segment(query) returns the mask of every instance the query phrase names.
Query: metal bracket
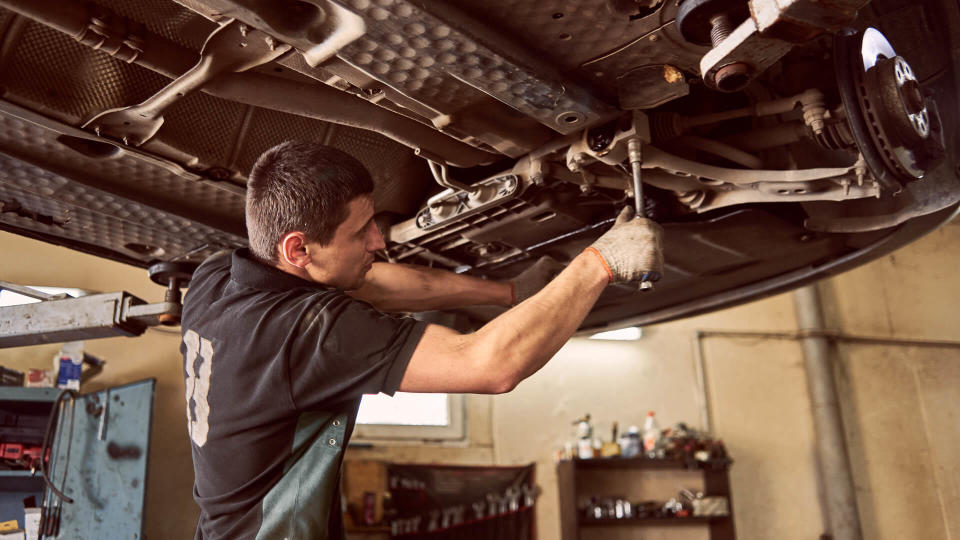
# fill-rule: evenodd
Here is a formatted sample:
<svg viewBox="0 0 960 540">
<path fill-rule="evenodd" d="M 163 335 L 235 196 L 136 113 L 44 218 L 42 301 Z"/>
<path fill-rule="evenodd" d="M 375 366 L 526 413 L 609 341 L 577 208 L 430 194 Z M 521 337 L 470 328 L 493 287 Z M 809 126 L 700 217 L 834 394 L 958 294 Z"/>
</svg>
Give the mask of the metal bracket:
<svg viewBox="0 0 960 540">
<path fill-rule="evenodd" d="M 729 35 L 703 56 L 700 63 L 701 75 L 708 85 L 715 85 L 718 72 L 726 66 L 741 62 L 749 67 L 751 77 L 764 71 L 789 52 L 795 43 L 802 43 L 824 33 L 838 30 L 855 19 L 857 11 L 867 3 L 861 0 L 845 0 L 837 2 L 820 2 L 813 0 L 749 0 L 751 15 Z"/>
<path fill-rule="evenodd" d="M 793 46 L 791 43 L 762 35 L 758 30 L 756 22 L 751 18 L 747 18 L 725 39 L 704 55 L 700 62 L 701 76 L 708 85 L 715 85 L 718 71 L 726 66 L 738 63 L 746 64 L 754 75 L 762 72 L 775 63 L 790 51 Z"/>
<path fill-rule="evenodd" d="M 418 211 L 415 217 L 391 227 L 389 237 L 390 242 L 401 243 L 411 241 L 426 232 L 431 232 L 449 223 L 458 221 L 498 206 L 520 194 L 526 188 L 520 175 L 511 172 L 507 172 L 470 185 L 470 191 L 463 191 L 452 189 L 445 190 L 432 197 L 427 206 Z"/>
<path fill-rule="evenodd" d="M 628 128 L 616 130 L 608 142 L 603 148 L 591 147 L 587 131 L 584 131 L 581 138 L 570 145 L 566 155 L 566 164 L 568 169 L 573 172 L 577 172 L 582 169 L 584 165 L 593 161 L 600 161 L 608 165 L 615 166 L 622 163 L 628 159 L 627 145 L 629 140 L 636 139 L 647 145 L 652 141 L 649 119 L 646 114 L 635 109 L 632 113 L 632 120 Z"/>
<path fill-rule="evenodd" d="M 289 45 L 277 42 L 272 36 L 236 21 L 232 21 L 212 32 L 204 44 L 199 61 L 188 71 L 146 100 L 137 105 L 104 111 L 85 123 L 84 128 L 91 128 L 98 134 L 120 139 L 126 144 L 140 146 L 155 135 L 164 122 L 163 112 L 190 92 L 200 88 L 222 74 L 241 72 L 274 60 L 291 49 Z"/>
<path fill-rule="evenodd" d="M 134 63 L 144 50 L 144 42 L 142 38 L 131 32 L 116 32 L 104 17 L 93 16 L 79 35 L 74 36 L 77 41 L 94 49 L 103 51 L 127 63 Z"/>
</svg>

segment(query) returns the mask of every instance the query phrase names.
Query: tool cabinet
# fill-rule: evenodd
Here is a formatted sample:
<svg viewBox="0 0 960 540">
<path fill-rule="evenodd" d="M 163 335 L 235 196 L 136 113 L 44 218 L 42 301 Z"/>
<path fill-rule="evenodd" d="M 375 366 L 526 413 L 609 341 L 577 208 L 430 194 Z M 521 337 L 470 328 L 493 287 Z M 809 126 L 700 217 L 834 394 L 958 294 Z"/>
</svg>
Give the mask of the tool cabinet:
<svg viewBox="0 0 960 540">
<path fill-rule="evenodd" d="M 24 526 L 23 499 L 32 495 L 40 506 L 46 493 L 47 509 L 59 508 L 56 532 L 43 537 L 77 540 L 116 538 L 138 539 L 142 537 L 150 431 L 155 380 L 151 379 L 82 395 L 72 401 L 67 397 L 59 408 L 61 415 L 50 441 L 48 476 L 56 487 L 72 499 L 73 503 L 61 502 L 46 488 L 40 471 L 0 469 L 0 522 L 16 519 L 20 527 Z M 59 389 L 0 387 L 0 441 L 42 441 L 48 420 L 56 405 Z"/>
<path fill-rule="evenodd" d="M 40 388 L 0 387 L 0 442 L 16 442 L 37 445 L 41 444 L 52 405 L 58 394 L 58 389 Z M 38 506 L 42 500 L 44 483 L 38 469 L 34 474 L 28 470 L 12 470 L 4 468 L 0 470 L 0 522 L 16 520 L 22 528 L 24 522 L 23 499 L 34 495 Z"/>
</svg>

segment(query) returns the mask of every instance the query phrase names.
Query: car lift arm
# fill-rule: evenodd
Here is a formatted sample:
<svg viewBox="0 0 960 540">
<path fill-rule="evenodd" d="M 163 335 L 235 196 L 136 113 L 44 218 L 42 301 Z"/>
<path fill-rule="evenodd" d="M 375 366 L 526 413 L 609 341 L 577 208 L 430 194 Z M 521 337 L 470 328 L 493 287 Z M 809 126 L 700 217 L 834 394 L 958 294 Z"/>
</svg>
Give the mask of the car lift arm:
<svg viewBox="0 0 960 540">
<path fill-rule="evenodd" d="M 49 295 L 31 288 L 0 281 L 0 288 L 41 300 L 40 302 L 0 308 L 0 348 L 4 348 L 122 336 L 140 336 L 150 326 L 179 324 L 182 309 L 180 287 L 187 284 L 196 265 L 188 265 L 184 263 L 159 263 L 149 268 L 151 280 L 168 287 L 164 301 L 151 304 L 125 291 L 97 294 L 74 298 L 63 295 Z"/>
</svg>

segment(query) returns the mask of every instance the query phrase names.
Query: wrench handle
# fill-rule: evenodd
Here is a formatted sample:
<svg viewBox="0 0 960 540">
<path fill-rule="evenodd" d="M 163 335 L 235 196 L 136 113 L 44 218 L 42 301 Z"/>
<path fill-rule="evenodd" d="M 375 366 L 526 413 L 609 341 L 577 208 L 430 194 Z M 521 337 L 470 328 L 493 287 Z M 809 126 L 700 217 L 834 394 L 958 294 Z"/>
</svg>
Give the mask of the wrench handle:
<svg viewBox="0 0 960 540">
<path fill-rule="evenodd" d="M 633 138 L 628 141 L 627 146 L 628 156 L 631 166 L 634 200 L 635 204 L 636 216 L 641 217 L 646 217 L 643 203 L 642 182 L 642 165 L 641 142 L 638 138 Z M 653 289 L 653 282 L 659 280 L 660 276 L 658 272 L 646 273 L 642 276 L 638 285 L 639 290 L 643 292 L 649 291 Z"/>
</svg>

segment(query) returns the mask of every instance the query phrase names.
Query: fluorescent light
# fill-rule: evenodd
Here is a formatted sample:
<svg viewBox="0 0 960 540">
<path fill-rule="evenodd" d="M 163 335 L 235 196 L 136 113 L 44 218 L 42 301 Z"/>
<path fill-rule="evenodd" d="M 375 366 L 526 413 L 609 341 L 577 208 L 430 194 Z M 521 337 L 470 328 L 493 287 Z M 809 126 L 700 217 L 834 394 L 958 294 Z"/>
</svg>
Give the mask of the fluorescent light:
<svg viewBox="0 0 960 540">
<path fill-rule="evenodd" d="M 634 340 L 638 340 L 642 338 L 642 329 L 639 327 L 628 327 L 615 330 L 597 333 L 592 335 L 589 339 L 604 340 L 623 340 L 627 341 Z"/>
</svg>

